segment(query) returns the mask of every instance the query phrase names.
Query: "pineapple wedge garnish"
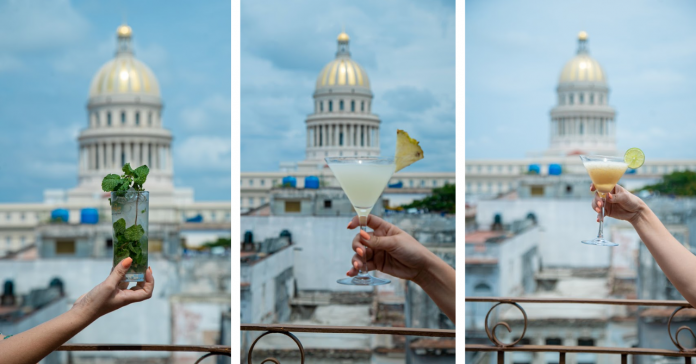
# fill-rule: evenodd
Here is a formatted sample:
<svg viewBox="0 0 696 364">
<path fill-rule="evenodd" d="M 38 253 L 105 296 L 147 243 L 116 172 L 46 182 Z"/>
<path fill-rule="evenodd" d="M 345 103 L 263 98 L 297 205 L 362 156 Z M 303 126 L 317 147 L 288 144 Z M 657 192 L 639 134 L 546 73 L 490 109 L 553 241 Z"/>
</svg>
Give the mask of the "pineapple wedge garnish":
<svg viewBox="0 0 696 364">
<path fill-rule="evenodd" d="M 397 130 L 397 138 L 395 160 L 396 168 L 395 173 L 417 161 L 424 158 L 423 150 L 421 148 L 418 141 L 410 137 L 407 132 L 401 130 Z"/>
</svg>

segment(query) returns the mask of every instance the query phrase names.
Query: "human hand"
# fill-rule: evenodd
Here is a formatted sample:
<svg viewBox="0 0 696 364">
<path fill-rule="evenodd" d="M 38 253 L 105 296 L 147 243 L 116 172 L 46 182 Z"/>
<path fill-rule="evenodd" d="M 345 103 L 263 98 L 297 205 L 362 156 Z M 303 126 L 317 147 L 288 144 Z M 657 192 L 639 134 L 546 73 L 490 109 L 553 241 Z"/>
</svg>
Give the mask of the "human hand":
<svg viewBox="0 0 696 364">
<path fill-rule="evenodd" d="M 132 303 L 149 299 L 152 295 L 154 288 L 154 279 L 151 266 L 145 271 L 145 282 L 139 282 L 134 286 L 128 289 L 129 282 L 121 282 L 132 263 L 132 258 L 128 257 L 123 260 L 113 268 L 110 274 L 105 281 L 96 286 L 92 290 L 78 298 L 72 308 L 81 311 L 93 320 L 106 314 Z"/>
<path fill-rule="evenodd" d="M 359 269 L 363 268 L 364 246 L 367 246 L 367 265 L 368 271 L 377 270 L 402 279 L 415 280 L 429 267 L 435 255 L 426 248 L 414 238 L 397 227 L 373 215 L 369 215 L 367 219 L 367 226 L 373 229 L 373 232 L 367 233 L 361 230 L 353 239 L 352 248 L 356 253 L 352 259 L 352 268 L 347 272 L 348 276 L 353 277 L 357 275 Z M 348 229 L 354 229 L 359 226 L 359 217 L 355 216 L 348 225 Z"/>
<path fill-rule="evenodd" d="M 628 221 L 632 223 L 637 219 L 645 204 L 641 199 L 617 184 L 611 192 L 606 194 L 605 216 Z M 596 193 L 592 203 L 592 208 L 601 215 L 601 209 L 603 202 L 599 195 Z M 591 191 L 595 191 L 596 189 L 593 183 L 591 186 Z"/>
</svg>

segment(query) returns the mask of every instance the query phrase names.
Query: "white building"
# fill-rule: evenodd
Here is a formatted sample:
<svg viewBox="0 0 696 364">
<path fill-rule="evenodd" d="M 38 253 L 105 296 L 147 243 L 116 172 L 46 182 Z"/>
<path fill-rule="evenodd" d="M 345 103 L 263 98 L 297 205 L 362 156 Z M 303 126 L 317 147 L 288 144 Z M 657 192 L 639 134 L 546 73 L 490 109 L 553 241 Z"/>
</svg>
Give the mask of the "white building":
<svg viewBox="0 0 696 364">
<path fill-rule="evenodd" d="M 616 127 L 615 110 L 609 104 L 609 87 L 607 73 L 595 59 L 589 55 L 587 44 L 587 33 L 581 31 L 578 37 L 578 48 L 577 55 L 567 62 L 561 72 L 557 89 L 557 103 L 550 112 L 551 120 L 549 147 L 545 152 L 522 159 L 506 160 L 466 160 L 466 193 L 468 197 L 482 198 L 491 197 L 517 190 L 521 187 L 527 189 L 523 195 L 560 197 L 557 191 L 552 192 L 548 190 L 551 184 L 568 183 L 570 195 L 574 186 L 573 180 L 586 179 L 589 187 L 589 179 L 578 155 L 582 154 L 615 155 L 623 155 L 624 151 L 618 151 L 616 145 Z M 691 170 L 696 171 L 696 160 L 656 160 L 648 157 L 641 168 L 627 171 L 620 183 L 629 188 L 635 188 L 658 181 L 663 175 L 678 171 Z M 540 177 L 528 178 L 529 174 Z"/>
<path fill-rule="evenodd" d="M 69 224 L 80 224 L 82 208 L 95 208 L 99 210 L 101 219 L 110 219 L 109 194 L 101 191 L 101 180 L 109 173 L 122 174 L 121 168 L 126 162 L 135 167 L 146 164 L 151 168 L 145 187 L 151 193 L 150 218 L 151 223 L 180 224 L 190 218 L 201 215 L 203 222 L 220 223 L 230 223 L 230 201 L 208 202 L 194 202 L 194 191 L 189 188 L 176 188 L 173 183 L 173 165 L 171 149 L 172 137 L 171 132 L 163 127 L 162 101 L 158 82 L 153 72 L 143 63 L 135 58 L 131 44 L 133 32 L 129 26 L 123 25 L 117 29 L 118 46 L 115 57 L 100 68 L 94 77 L 89 91 L 87 127 L 81 131 L 78 138 L 79 148 L 79 185 L 69 190 L 45 190 L 43 203 L 0 203 L 0 256 L 34 243 L 36 238 L 36 229 L 40 224 L 49 222 L 51 211 L 59 208 L 69 210 Z"/>
<path fill-rule="evenodd" d="M 349 36 L 343 31 L 337 38 L 338 46 L 335 59 L 328 63 L 318 75 L 314 95 L 314 112 L 305 119 L 307 130 L 305 160 L 295 163 L 281 163 L 279 172 L 241 172 L 241 198 L 240 205 L 243 212 L 268 203 L 270 189 L 281 184 L 282 179 L 287 176 L 296 177 L 298 188 L 304 188 L 304 178 L 311 176 L 319 177 L 325 186 L 340 187 L 338 183 L 324 161 L 324 157 L 355 156 L 380 156 L 380 119 L 372 110 L 371 106 L 373 97 L 368 76 L 364 69 L 352 59 L 349 47 Z M 407 171 L 395 173 L 389 183 L 394 187 L 385 189 L 384 196 L 392 206 L 397 206 L 425 196 L 434 188 L 455 183 L 455 172 L 411 172 Z"/>
</svg>

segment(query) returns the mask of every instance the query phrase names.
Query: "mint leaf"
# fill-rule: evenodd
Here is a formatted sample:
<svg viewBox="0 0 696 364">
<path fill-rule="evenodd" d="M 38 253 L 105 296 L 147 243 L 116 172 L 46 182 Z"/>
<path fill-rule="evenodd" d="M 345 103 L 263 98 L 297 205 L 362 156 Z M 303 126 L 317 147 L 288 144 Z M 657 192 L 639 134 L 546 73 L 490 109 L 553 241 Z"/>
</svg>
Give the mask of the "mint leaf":
<svg viewBox="0 0 696 364">
<path fill-rule="evenodd" d="M 124 237 L 129 241 L 134 241 L 136 242 L 140 240 L 140 239 L 144 234 L 145 233 L 143 227 L 140 225 L 134 225 L 125 230 Z"/>
<path fill-rule="evenodd" d="M 139 167 L 134 171 L 136 178 L 134 179 L 134 183 L 139 185 L 142 186 L 146 181 L 146 179 L 149 173 L 149 169 L 146 164 Z"/>
<path fill-rule="evenodd" d="M 121 182 L 121 177 L 115 174 L 108 174 L 103 180 L 101 185 L 104 192 L 109 192 L 117 190 Z"/>
<path fill-rule="evenodd" d="M 121 183 L 116 191 L 126 191 L 129 189 L 130 181 L 127 179 L 121 179 Z"/>
<path fill-rule="evenodd" d="M 126 224 L 125 220 L 122 218 L 113 223 L 114 232 L 120 242 L 119 235 L 125 234 L 126 230 Z"/>
<path fill-rule="evenodd" d="M 130 165 L 130 163 L 126 163 L 122 168 L 123 171 L 126 176 L 130 176 L 133 177 L 135 176 L 135 172 L 134 171 Z"/>
</svg>

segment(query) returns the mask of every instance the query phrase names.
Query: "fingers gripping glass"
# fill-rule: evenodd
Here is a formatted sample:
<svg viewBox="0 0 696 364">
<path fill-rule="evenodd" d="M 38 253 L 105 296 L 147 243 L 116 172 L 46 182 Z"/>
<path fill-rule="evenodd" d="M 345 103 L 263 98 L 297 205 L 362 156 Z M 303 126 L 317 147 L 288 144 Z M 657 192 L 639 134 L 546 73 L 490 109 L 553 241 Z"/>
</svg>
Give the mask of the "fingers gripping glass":
<svg viewBox="0 0 696 364">
<path fill-rule="evenodd" d="M 606 204 L 606 194 L 612 191 L 625 172 L 628 166 L 623 157 L 590 156 L 586 155 L 581 155 L 580 157 L 596 189 L 596 192 L 601 199 L 601 212 L 599 218 L 599 230 L 597 238 L 590 240 L 583 240 L 582 243 L 590 245 L 607 246 L 619 246 L 617 244 L 604 239 L 603 234 L 604 211 Z"/>
<path fill-rule="evenodd" d="M 368 216 L 395 170 L 394 158 L 360 157 L 341 157 L 339 158 L 329 158 L 325 159 L 358 214 L 361 230 L 367 232 L 366 228 Z M 357 277 L 338 279 L 339 284 L 369 286 L 388 284 L 390 280 L 378 278 L 368 274 L 367 255 L 367 248 L 363 246 L 363 254 L 360 258 L 362 263 Z"/>
</svg>

